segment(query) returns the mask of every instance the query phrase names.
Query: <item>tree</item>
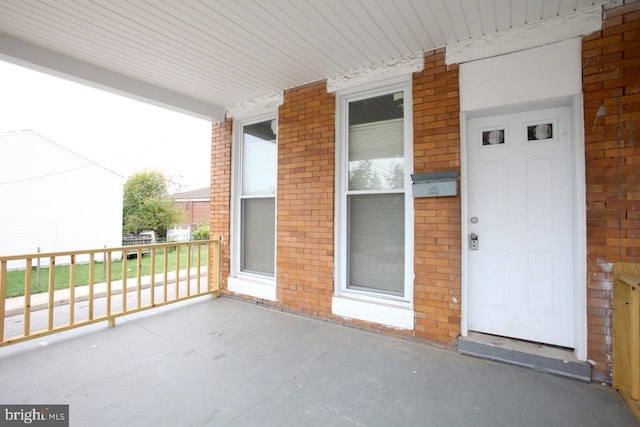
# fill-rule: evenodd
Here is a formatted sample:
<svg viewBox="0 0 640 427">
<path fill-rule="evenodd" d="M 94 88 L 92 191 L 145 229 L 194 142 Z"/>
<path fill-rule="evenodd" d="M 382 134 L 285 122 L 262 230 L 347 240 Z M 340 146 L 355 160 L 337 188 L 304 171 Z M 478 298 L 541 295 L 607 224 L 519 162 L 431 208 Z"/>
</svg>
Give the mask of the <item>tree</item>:
<svg viewBox="0 0 640 427">
<path fill-rule="evenodd" d="M 196 229 L 191 235 L 191 240 L 208 240 L 210 236 L 210 229 L 209 224 L 198 224 Z"/>
<path fill-rule="evenodd" d="M 162 173 L 154 170 L 150 171 L 146 170 L 131 176 L 124 185 L 123 206 L 123 231 L 129 233 L 138 233 L 145 230 L 154 230 L 158 236 L 166 236 L 167 229 L 173 224 L 181 220 L 182 213 L 174 202 L 168 198 L 168 187 L 170 183 Z"/>
</svg>

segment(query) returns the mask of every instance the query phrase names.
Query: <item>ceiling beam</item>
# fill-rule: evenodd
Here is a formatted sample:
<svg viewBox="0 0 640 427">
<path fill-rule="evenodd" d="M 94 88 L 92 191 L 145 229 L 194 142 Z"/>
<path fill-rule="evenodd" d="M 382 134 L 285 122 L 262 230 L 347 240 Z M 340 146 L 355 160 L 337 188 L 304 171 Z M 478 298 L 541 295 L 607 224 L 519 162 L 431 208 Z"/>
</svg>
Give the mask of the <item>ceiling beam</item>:
<svg viewBox="0 0 640 427">
<path fill-rule="evenodd" d="M 224 107 L 216 104 L 206 102 L 162 87 L 147 83 L 53 51 L 0 34 L 0 59 L 22 66 L 46 73 L 137 100 L 178 112 L 214 122 L 221 122 L 224 117 Z"/>
</svg>

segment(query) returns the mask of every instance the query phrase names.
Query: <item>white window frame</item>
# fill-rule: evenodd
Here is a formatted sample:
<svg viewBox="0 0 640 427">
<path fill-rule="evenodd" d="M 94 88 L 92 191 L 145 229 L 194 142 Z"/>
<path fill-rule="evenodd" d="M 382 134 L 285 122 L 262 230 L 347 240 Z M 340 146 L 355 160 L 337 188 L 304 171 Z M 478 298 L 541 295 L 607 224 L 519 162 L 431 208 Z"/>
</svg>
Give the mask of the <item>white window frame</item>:
<svg viewBox="0 0 640 427">
<path fill-rule="evenodd" d="M 414 329 L 413 296 L 414 270 L 414 206 L 411 177 L 413 170 L 413 119 L 412 96 L 412 76 L 408 75 L 341 91 L 336 92 L 336 160 L 335 247 L 334 295 L 332 305 L 332 313 L 340 316 L 358 319 L 404 329 Z M 348 182 L 348 107 L 350 102 L 392 93 L 401 91 L 404 93 L 404 149 L 405 171 L 403 190 L 385 190 L 380 193 L 405 193 L 405 237 L 404 293 L 402 297 L 362 290 L 347 289 L 348 271 L 347 229 L 348 219 L 347 204 Z"/>
<path fill-rule="evenodd" d="M 277 301 L 276 284 L 276 277 L 277 271 L 275 268 L 273 277 L 241 271 L 241 253 L 242 249 L 241 238 L 242 225 L 241 220 L 242 186 L 243 147 L 244 127 L 253 124 L 265 121 L 278 119 L 277 108 L 253 115 L 234 118 L 233 126 L 232 147 L 232 195 L 231 204 L 230 275 L 227 282 L 229 291 L 271 301 Z M 277 254 L 277 186 L 274 194 L 276 211 L 274 229 L 275 236 L 274 241 L 275 248 L 274 253 L 274 268 L 276 264 Z M 276 133 L 276 146 L 277 144 L 277 131 Z"/>
</svg>

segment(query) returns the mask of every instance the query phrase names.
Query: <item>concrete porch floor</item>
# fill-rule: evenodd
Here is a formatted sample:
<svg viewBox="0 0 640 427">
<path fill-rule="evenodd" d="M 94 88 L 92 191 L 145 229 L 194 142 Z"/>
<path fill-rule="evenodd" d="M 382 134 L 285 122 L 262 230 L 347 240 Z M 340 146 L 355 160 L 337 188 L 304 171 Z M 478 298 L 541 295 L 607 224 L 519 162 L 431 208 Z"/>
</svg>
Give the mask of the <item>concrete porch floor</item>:
<svg viewBox="0 0 640 427">
<path fill-rule="evenodd" d="M 70 404 L 70 426 L 448 426 L 634 426 L 639 425 L 616 391 L 600 384 L 589 384 L 459 354 L 434 347 L 289 314 L 226 298 L 204 297 L 119 319 L 115 328 L 100 324 L 0 349 L 0 404 Z"/>
</svg>

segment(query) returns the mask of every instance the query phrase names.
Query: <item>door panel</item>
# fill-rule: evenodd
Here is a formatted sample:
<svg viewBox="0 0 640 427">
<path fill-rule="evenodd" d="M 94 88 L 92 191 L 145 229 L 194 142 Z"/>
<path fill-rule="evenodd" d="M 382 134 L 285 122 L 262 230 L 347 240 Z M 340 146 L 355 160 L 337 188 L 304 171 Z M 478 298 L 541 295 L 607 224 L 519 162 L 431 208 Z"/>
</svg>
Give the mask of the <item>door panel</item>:
<svg viewBox="0 0 640 427">
<path fill-rule="evenodd" d="M 477 250 L 468 249 L 469 271 L 469 329 L 499 335 L 569 347 L 573 347 L 573 217 L 572 213 L 573 163 L 570 107 L 561 107 L 515 114 L 469 119 L 467 125 L 467 135 L 469 167 L 469 233 L 478 234 Z"/>
</svg>

